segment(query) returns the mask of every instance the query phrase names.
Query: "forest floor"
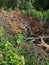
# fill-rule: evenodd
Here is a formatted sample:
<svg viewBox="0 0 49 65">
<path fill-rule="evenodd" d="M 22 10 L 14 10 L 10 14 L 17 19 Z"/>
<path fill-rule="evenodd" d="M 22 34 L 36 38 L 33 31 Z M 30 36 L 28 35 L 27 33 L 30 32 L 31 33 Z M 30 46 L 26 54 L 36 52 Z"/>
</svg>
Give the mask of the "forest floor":
<svg viewBox="0 0 49 65">
<path fill-rule="evenodd" d="M 45 24 L 42 23 L 42 21 L 40 21 L 28 15 L 25 15 L 20 12 L 20 10 L 17 11 L 16 9 L 15 11 L 7 12 L 3 10 L 0 10 L 0 26 L 3 26 L 7 33 L 11 35 L 15 35 L 16 33 L 24 33 L 25 32 L 25 33 L 28 36 L 29 40 L 32 40 L 34 43 L 35 46 L 34 46 L 36 51 L 37 50 L 38 56 L 42 57 L 42 58 L 48 58 L 49 59 L 49 53 L 46 52 L 49 51 L 49 44 L 48 43 L 49 43 L 49 25 L 48 28 L 45 27 Z M 29 44 L 26 41 L 25 44 L 22 44 L 23 47 L 25 46 L 25 48 L 27 48 L 28 51 L 32 54 L 33 54 L 33 46 L 30 47 Z M 36 38 L 38 38 L 36 39 Z M 48 43 L 47 42 L 48 41 Z M 32 38 L 32 39 L 31 39 Z M 27 39 L 28 40 L 28 39 Z M 44 39 L 44 40 L 43 39 Z M 46 42 L 45 42 L 46 41 Z M 43 45 L 44 44 L 44 45 Z"/>
</svg>

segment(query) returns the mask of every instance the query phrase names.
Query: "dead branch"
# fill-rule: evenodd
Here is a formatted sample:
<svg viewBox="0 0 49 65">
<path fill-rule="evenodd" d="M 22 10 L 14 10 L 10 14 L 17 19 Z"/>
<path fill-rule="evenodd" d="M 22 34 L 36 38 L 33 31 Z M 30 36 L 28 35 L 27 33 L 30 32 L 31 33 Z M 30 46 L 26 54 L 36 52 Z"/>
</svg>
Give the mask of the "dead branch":
<svg viewBox="0 0 49 65">
<path fill-rule="evenodd" d="M 49 46 L 45 41 L 44 43 L 43 37 L 40 36 L 41 42 L 41 44 L 37 44 L 38 46 L 46 48 L 46 51 L 49 51 Z"/>
<path fill-rule="evenodd" d="M 40 36 L 36 37 L 29 37 L 25 39 L 27 40 L 35 40 L 40 38 L 41 40 Z M 42 36 L 43 40 L 45 37 L 45 39 L 49 38 L 49 36 Z"/>
</svg>

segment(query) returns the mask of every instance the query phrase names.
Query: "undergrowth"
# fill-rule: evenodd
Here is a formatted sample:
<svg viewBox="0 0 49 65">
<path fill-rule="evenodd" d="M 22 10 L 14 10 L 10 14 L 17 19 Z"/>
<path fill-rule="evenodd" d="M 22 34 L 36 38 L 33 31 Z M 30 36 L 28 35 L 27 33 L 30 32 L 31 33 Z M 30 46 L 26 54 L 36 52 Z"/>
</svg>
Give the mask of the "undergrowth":
<svg viewBox="0 0 49 65">
<path fill-rule="evenodd" d="M 34 43 L 31 41 L 27 42 L 23 41 L 26 39 L 24 35 L 19 33 L 13 36 L 8 35 L 10 36 L 6 39 L 5 38 L 4 34 L 5 36 L 5 32 L 4 32 L 2 27 L 0 27 L 0 65 L 49 65 L 49 60 L 47 59 L 42 58 L 38 56 L 38 53 L 36 48 L 35 47 Z"/>
</svg>

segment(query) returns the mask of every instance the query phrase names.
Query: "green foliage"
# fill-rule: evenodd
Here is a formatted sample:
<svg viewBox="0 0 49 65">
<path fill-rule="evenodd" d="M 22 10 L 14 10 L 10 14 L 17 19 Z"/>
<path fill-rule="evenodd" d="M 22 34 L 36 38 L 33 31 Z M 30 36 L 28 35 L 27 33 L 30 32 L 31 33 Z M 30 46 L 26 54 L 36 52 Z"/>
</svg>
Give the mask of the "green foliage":
<svg viewBox="0 0 49 65">
<path fill-rule="evenodd" d="M 0 0 L 0 8 L 2 8 L 2 7 L 6 10 L 12 11 L 10 10 L 17 8 L 21 9 L 24 14 L 28 14 L 34 16 L 34 17 L 39 19 L 42 20 L 46 20 L 48 18 L 48 11 L 45 10 L 47 10 L 49 9 L 49 0 Z M 45 11 L 46 11 L 47 14 L 45 16 Z M 43 17 L 44 14 L 44 19 Z"/>
<path fill-rule="evenodd" d="M 6 38 L 2 35 L 0 37 L 0 65 L 36 65 L 34 64 L 41 65 L 49 65 L 49 60 L 47 60 L 39 56 L 36 48 L 34 45 L 34 44 L 31 40 L 28 44 L 28 42 L 24 42 L 25 38 L 26 37 L 22 34 L 19 33 L 13 36 L 10 36 L 9 34 L 8 39 L 4 39 Z M 1 26 L 0 31 L 0 33 L 4 32 Z M 16 45 L 17 44 L 19 45 Z"/>
<path fill-rule="evenodd" d="M 43 16 L 42 12 L 41 11 L 37 11 L 34 9 L 31 10 L 31 15 L 34 17 L 39 19 L 42 20 Z"/>
<path fill-rule="evenodd" d="M 49 65 L 49 59 L 48 61 L 45 59 L 44 59 L 38 55 L 38 54 L 33 42 L 31 42 L 24 44 L 25 38 L 25 36 L 24 35 L 19 33 L 13 36 L 10 35 L 9 34 L 7 39 L 6 34 L 4 31 L 3 27 L 0 27 L 0 65 Z M 49 0 L 0 0 L 0 8 L 2 8 L 2 7 L 7 10 L 10 11 L 13 9 L 18 8 L 20 8 L 22 12 L 22 13 L 31 15 L 32 16 L 41 20 L 48 21 L 49 21 Z M 28 47 L 27 45 L 28 43 Z"/>
<path fill-rule="evenodd" d="M 17 53 L 14 47 L 14 43 L 13 40 L 14 42 L 14 38 L 10 41 L 7 39 L 6 39 L 4 35 L 6 35 L 3 33 L 5 33 L 2 27 L 0 27 L 0 65 L 25 65 L 25 61 L 24 56 L 21 55 Z M 21 39 L 20 41 L 23 42 L 21 40 L 23 39 L 23 35 L 21 34 L 17 34 L 18 39 L 16 40 Z M 12 41 L 12 42 L 11 43 L 11 41 Z M 12 43 L 13 42 L 13 45 Z"/>
<path fill-rule="evenodd" d="M 23 34 L 18 34 L 16 35 L 17 43 L 18 45 L 22 43 L 23 43 L 25 38 Z"/>
<path fill-rule="evenodd" d="M 7 41 L 3 42 L 0 42 L 0 44 L 3 44 L 1 45 L 0 46 L 0 65 L 25 65 L 24 57 L 23 56 L 19 56 L 16 52 L 15 49 L 11 43 Z M 3 40 L 3 39 L 2 38 L 2 40 Z M 2 48 L 2 49 L 1 50 L 1 48 Z"/>
<path fill-rule="evenodd" d="M 3 36 L 4 34 L 4 30 L 2 26 L 0 26 L 0 36 Z"/>
<path fill-rule="evenodd" d="M 49 62 L 47 62 L 47 65 L 49 65 Z"/>
<path fill-rule="evenodd" d="M 45 18 L 42 18 L 46 21 L 49 21 L 49 8 L 48 10 L 43 12 L 43 17 Z"/>
<path fill-rule="evenodd" d="M 8 35 L 8 41 L 14 45 L 19 45 L 23 43 L 25 39 L 25 36 L 23 34 L 19 33 L 13 36 Z"/>
<path fill-rule="evenodd" d="M 17 48 L 17 50 L 18 54 L 23 55 L 25 58 L 25 64 L 28 65 L 37 65 L 35 64 L 40 65 L 48 65 L 49 61 L 48 61 L 45 59 L 39 56 L 38 55 L 37 49 L 35 48 L 34 43 L 33 44 L 30 40 L 30 42 L 26 44 L 30 45 L 28 46 L 27 47 L 25 42 L 24 46 L 23 44 Z"/>
<path fill-rule="evenodd" d="M 20 11 L 24 14 L 26 14 L 26 10 L 24 10 Z"/>
</svg>

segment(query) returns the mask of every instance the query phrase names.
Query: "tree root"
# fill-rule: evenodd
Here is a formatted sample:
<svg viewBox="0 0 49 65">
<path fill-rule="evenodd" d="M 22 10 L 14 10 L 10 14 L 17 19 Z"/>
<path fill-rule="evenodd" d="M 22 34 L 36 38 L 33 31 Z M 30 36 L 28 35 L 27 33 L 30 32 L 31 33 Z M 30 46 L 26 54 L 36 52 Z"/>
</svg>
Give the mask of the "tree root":
<svg viewBox="0 0 49 65">
<path fill-rule="evenodd" d="M 49 51 L 49 45 L 42 39 L 45 38 L 40 36 L 41 42 L 40 43 L 42 44 L 36 44 L 39 46 L 43 48 L 45 48 L 46 51 Z"/>
</svg>

